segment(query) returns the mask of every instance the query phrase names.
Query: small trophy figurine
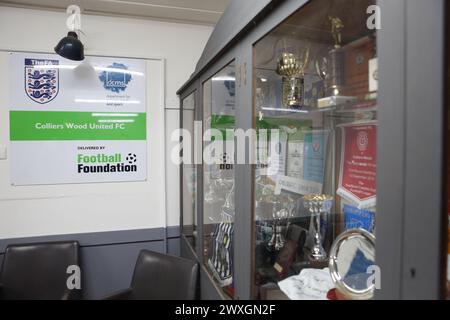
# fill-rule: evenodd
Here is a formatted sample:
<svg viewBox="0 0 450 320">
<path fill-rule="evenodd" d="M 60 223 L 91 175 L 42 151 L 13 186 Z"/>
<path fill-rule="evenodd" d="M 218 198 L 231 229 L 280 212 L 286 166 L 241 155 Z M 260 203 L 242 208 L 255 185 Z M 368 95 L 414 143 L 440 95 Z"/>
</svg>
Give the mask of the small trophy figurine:
<svg viewBox="0 0 450 320">
<path fill-rule="evenodd" d="M 339 17 L 334 17 L 330 16 L 327 18 L 329 18 L 331 25 L 331 32 L 333 36 L 334 42 L 334 48 L 338 50 L 341 46 L 342 40 L 341 32 L 344 27 L 344 25 L 342 21 Z"/>
<path fill-rule="evenodd" d="M 322 243 L 321 226 L 321 216 L 324 214 L 329 214 L 332 206 L 333 197 L 328 195 L 323 195 L 313 194 L 311 195 L 307 195 L 303 197 L 305 207 L 309 212 L 311 216 L 310 225 L 311 223 L 310 230 L 313 234 L 313 244 L 309 257 L 311 261 L 325 261 L 327 258 L 327 254 L 323 247 Z"/>
<path fill-rule="evenodd" d="M 279 58 L 276 71 L 282 78 L 282 100 L 283 106 L 296 109 L 304 107 L 304 75 L 309 63 L 309 46 L 303 53 L 301 57 L 297 58 L 294 54 L 285 52 Z"/>
<path fill-rule="evenodd" d="M 328 16 L 331 26 L 331 32 L 334 44 L 332 49 L 329 51 L 328 56 L 322 58 L 316 61 L 315 65 L 318 76 L 323 80 L 326 97 L 324 98 L 318 99 L 318 108 L 329 107 L 354 101 L 355 97 L 342 96 L 341 93 L 342 87 L 345 82 L 345 53 L 342 49 L 342 30 L 344 29 L 344 25 L 342 21 L 339 17 L 334 17 Z"/>
</svg>

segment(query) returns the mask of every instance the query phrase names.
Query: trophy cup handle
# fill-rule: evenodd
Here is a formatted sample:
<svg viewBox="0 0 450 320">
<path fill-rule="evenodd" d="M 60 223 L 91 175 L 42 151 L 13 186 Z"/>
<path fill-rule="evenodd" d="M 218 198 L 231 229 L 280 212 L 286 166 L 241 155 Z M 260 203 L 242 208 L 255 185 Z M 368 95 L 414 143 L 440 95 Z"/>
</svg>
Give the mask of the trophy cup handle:
<svg viewBox="0 0 450 320">
<path fill-rule="evenodd" d="M 321 57 L 323 58 L 319 60 L 319 59 L 315 61 L 315 67 L 317 75 L 323 80 L 327 78 L 327 71 L 328 59 L 325 57 Z"/>
<path fill-rule="evenodd" d="M 301 73 L 303 77 L 305 73 L 305 72 L 308 67 L 309 64 L 310 48 L 308 45 L 306 49 L 304 52 L 303 59 L 302 69 Z"/>
</svg>

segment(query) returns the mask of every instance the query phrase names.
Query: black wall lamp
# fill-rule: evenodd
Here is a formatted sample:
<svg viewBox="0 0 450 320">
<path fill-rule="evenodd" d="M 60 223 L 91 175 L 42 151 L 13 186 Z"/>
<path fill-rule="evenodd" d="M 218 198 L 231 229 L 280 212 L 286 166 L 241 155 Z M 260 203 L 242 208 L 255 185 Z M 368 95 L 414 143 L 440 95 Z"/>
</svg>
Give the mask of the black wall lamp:
<svg viewBox="0 0 450 320">
<path fill-rule="evenodd" d="M 72 60 L 79 61 L 84 60 L 84 46 L 80 40 L 79 41 L 77 34 L 73 31 L 69 31 L 67 36 L 61 39 L 55 47 L 54 50 L 57 54 L 65 58 Z"/>
<path fill-rule="evenodd" d="M 74 31 L 76 30 L 81 32 L 81 9 L 75 5 L 71 5 L 67 8 L 66 13 L 70 15 L 67 20 L 66 24 L 70 31 L 68 33 L 65 37 L 61 39 L 55 47 L 54 50 L 57 54 L 67 59 L 78 61 L 84 60 L 84 46 L 79 39 L 77 33 Z"/>
</svg>

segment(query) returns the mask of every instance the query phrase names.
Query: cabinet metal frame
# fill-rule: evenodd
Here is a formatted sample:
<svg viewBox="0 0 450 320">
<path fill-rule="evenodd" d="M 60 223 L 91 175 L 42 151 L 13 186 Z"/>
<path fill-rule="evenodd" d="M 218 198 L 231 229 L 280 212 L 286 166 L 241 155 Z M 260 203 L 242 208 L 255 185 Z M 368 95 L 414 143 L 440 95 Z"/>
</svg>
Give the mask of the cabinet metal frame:
<svg viewBox="0 0 450 320">
<path fill-rule="evenodd" d="M 190 244 L 186 238 L 183 232 L 184 224 L 183 218 L 184 212 L 184 208 L 183 179 L 184 174 L 182 161 L 179 166 L 180 177 L 179 178 L 179 186 L 180 220 L 179 219 L 180 227 L 180 252 L 181 256 L 194 260 L 197 260 L 197 256 L 195 251 Z M 194 100 L 195 105 L 194 108 L 194 115 L 196 112 L 198 96 L 198 81 L 194 81 L 193 83 L 188 86 L 179 96 L 180 102 L 179 111 L 180 109 L 179 124 L 179 128 L 183 129 L 183 110 L 184 112 L 183 103 L 184 99 L 193 94 L 195 95 Z M 183 152 L 182 150 L 180 155 L 182 158 Z M 181 143 L 181 135 L 179 140 Z M 197 227 L 198 230 L 198 224 Z"/>
<path fill-rule="evenodd" d="M 376 290 L 376 299 L 442 299 L 442 283 L 441 278 L 444 274 L 441 262 L 443 251 L 442 215 L 444 214 L 444 199 L 442 194 L 444 142 L 444 91 L 443 87 L 445 66 L 444 53 L 444 0 L 423 1 L 417 0 L 392 1 L 384 0 L 380 2 L 382 27 L 390 30 L 390 32 L 379 31 L 378 47 L 379 51 L 379 119 L 377 193 L 378 194 L 376 236 L 377 240 L 376 261 L 381 271 L 381 290 Z"/>
</svg>

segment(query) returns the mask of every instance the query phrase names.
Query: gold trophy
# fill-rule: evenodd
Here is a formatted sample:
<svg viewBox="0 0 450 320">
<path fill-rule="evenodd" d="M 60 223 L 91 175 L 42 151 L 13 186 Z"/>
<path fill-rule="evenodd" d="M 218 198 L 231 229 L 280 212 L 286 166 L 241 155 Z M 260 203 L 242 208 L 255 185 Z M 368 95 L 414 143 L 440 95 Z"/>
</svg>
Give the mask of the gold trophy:
<svg viewBox="0 0 450 320">
<path fill-rule="evenodd" d="M 276 73 L 282 77 L 282 103 L 284 107 L 296 109 L 304 107 L 304 75 L 309 63 L 309 46 L 298 59 L 293 53 L 283 52 L 278 61 Z"/>
<path fill-rule="evenodd" d="M 334 17 L 328 16 L 331 26 L 331 33 L 333 38 L 334 44 L 333 48 L 329 52 L 328 56 L 316 61 L 316 71 L 319 76 L 323 80 L 326 98 L 318 99 L 318 105 L 319 108 L 330 107 L 354 101 L 355 97 L 342 96 L 341 93 L 342 88 L 345 83 L 345 53 L 342 49 L 342 30 L 344 27 L 342 20 L 338 17 Z"/>
</svg>

